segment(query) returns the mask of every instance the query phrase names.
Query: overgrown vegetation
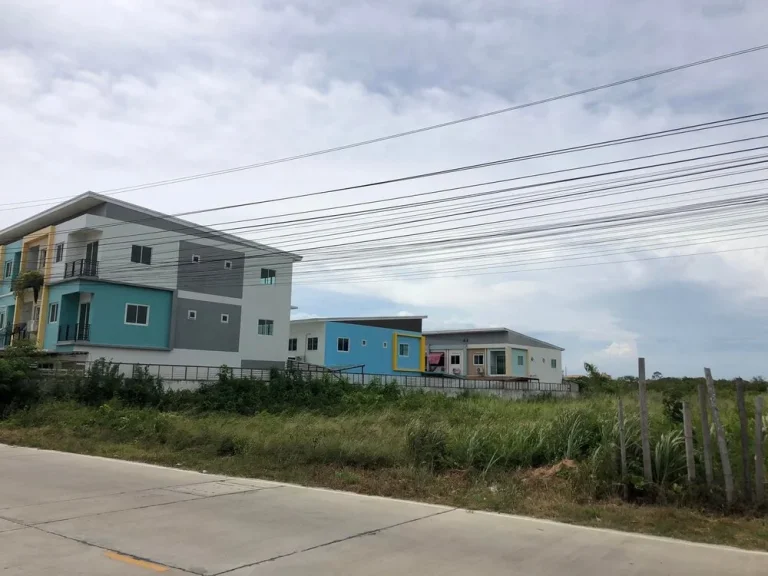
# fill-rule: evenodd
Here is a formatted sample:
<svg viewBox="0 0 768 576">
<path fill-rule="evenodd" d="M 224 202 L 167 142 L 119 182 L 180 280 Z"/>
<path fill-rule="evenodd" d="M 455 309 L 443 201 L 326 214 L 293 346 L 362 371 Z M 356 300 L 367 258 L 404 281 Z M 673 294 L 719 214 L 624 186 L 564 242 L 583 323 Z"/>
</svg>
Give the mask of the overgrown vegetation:
<svg viewBox="0 0 768 576">
<path fill-rule="evenodd" d="M 41 379 L 25 351 L 17 350 L 0 358 L 0 409 L 6 420 L 0 423 L 0 441 L 131 458 L 232 474 L 272 478 L 501 511 L 525 513 L 593 524 L 608 514 L 614 527 L 768 548 L 768 530 L 762 510 L 741 505 L 727 512 L 747 515 L 721 522 L 750 524 L 749 544 L 740 536 L 707 535 L 690 530 L 691 514 L 704 529 L 712 515 L 726 513 L 720 491 L 687 483 L 684 446 L 677 408 L 682 399 L 695 403 L 689 392 L 651 392 L 651 439 L 654 483 L 644 483 L 636 395 L 631 387 L 595 376 L 590 393 L 579 399 L 536 399 L 512 402 L 486 396 L 463 395 L 457 399 L 429 393 L 402 393 L 395 385 L 377 382 L 362 388 L 338 378 L 306 379 L 294 372 L 274 372 L 268 382 L 236 379 L 225 369 L 217 381 L 193 390 L 170 390 L 141 368 L 127 378 L 108 362 L 96 362 L 82 378 Z M 739 478 L 738 418 L 732 393 L 722 389 L 719 399 L 735 478 Z M 621 477 L 615 396 L 598 390 L 615 386 L 622 391 L 625 401 L 628 475 Z M 664 527 L 663 514 L 674 516 L 672 509 L 686 509 L 689 526 Z M 618 502 L 626 484 L 633 505 Z M 658 522 L 639 525 L 633 517 L 656 517 Z M 703 464 L 697 454 L 697 477 L 704 478 Z M 716 458 L 716 477 L 721 474 Z"/>
</svg>

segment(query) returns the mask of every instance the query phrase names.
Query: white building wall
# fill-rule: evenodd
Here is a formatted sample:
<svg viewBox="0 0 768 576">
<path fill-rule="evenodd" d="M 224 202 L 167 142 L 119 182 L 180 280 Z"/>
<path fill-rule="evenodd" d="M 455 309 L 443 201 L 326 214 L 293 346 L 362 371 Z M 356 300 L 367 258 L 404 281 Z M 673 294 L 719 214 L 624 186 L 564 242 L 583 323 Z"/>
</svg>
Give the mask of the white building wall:
<svg viewBox="0 0 768 576">
<path fill-rule="evenodd" d="M 285 362 L 288 356 L 288 342 L 290 331 L 290 316 L 292 273 L 292 264 L 270 258 L 255 258 L 246 260 L 243 291 L 240 348 L 242 358 L 246 360 L 267 360 Z M 276 269 L 276 284 L 261 284 L 260 275 L 262 267 Z M 258 333 L 258 319 L 273 320 L 273 335 L 262 335 Z"/>
<path fill-rule="evenodd" d="M 74 352 L 84 352 L 88 354 L 87 361 L 93 361 L 103 358 L 116 363 L 169 365 L 186 366 L 205 366 L 218 367 L 225 365 L 240 368 L 240 354 L 236 353 L 195 350 L 176 349 L 169 351 L 157 351 L 141 349 L 115 348 L 95 346 L 74 346 Z"/>
<path fill-rule="evenodd" d="M 563 374 L 562 361 L 562 351 L 550 348 L 526 347 L 528 352 L 529 370 L 529 376 L 538 378 L 541 382 L 552 383 L 557 383 L 562 381 Z M 556 368 L 551 368 L 551 360 L 556 359 Z"/>
<path fill-rule="evenodd" d="M 320 321 L 314 322 L 296 321 L 290 323 L 290 338 L 297 338 L 297 350 L 288 355 L 302 357 L 305 362 L 318 365 L 324 365 L 325 359 L 324 355 L 325 349 L 325 322 Z M 307 350 L 307 339 L 311 337 L 318 337 L 318 349 L 313 351 Z M 286 351 L 287 349 L 287 340 L 286 342 Z"/>
</svg>

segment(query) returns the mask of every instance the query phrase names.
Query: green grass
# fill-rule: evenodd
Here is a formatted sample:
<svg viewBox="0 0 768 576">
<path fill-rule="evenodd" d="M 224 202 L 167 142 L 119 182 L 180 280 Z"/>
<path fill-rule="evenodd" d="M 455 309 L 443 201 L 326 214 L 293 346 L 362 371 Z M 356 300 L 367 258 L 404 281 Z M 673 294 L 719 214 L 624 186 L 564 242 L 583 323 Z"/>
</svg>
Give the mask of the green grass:
<svg viewBox="0 0 768 576">
<path fill-rule="evenodd" d="M 488 397 L 448 398 L 438 395 L 416 394 L 374 403 L 351 401 L 344 396 L 333 414 L 307 410 L 272 413 L 264 411 L 248 416 L 225 413 L 174 412 L 122 407 L 117 401 L 90 408 L 71 402 L 48 402 L 14 413 L 0 424 L 0 442 L 100 455 L 238 476 L 255 477 L 487 510 L 535 516 L 568 522 L 768 550 L 768 524 L 764 515 L 742 506 L 726 516 L 720 507 L 718 494 L 702 495 L 683 486 L 685 469 L 679 465 L 683 447 L 675 436 L 681 425 L 665 416 L 660 395 L 651 394 L 652 440 L 656 473 L 665 482 L 651 490 L 639 483 L 633 505 L 619 500 L 615 398 L 601 395 L 582 399 L 510 402 Z M 733 399 L 721 393 L 720 407 L 729 439 L 735 476 L 739 479 L 738 422 Z M 631 475 L 641 475 L 636 398 L 626 396 Z M 576 461 L 572 467 L 548 468 L 564 459 Z"/>
</svg>

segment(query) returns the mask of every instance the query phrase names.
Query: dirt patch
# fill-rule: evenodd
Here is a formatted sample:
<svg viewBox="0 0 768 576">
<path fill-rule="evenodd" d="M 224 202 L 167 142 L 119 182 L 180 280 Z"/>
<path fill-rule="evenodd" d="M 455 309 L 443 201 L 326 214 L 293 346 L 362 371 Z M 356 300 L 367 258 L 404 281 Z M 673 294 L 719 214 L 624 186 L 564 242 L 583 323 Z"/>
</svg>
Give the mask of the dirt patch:
<svg viewBox="0 0 768 576">
<path fill-rule="evenodd" d="M 551 478 L 557 475 L 564 470 L 576 469 L 577 465 L 576 462 L 570 459 L 565 459 L 552 466 L 536 468 L 531 470 L 525 474 L 526 479 L 535 480 L 539 480 Z"/>
</svg>

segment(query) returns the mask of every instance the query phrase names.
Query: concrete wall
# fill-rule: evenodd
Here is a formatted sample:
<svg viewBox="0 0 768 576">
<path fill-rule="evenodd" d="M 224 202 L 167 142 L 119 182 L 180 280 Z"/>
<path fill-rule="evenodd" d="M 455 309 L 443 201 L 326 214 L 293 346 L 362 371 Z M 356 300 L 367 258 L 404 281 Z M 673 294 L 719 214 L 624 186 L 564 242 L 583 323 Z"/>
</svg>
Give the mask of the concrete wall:
<svg viewBox="0 0 768 576">
<path fill-rule="evenodd" d="M 233 298 L 242 298 L 245 260 L 243 252 L 182 240 L 179 244 L 179 251 L 177 271 L 177 289 Z M 193 258 L 200 260 L 195 262 Z"/>
<path fill-rule="evenodd" d="M 92 361 L 102 358 L 116 362 L 131 364 L 137 363 L 145 365 L 150 364 L 180 366 L 207 366 L 218 367 L 222 365 L 240 367 L 240 358 L 238 353 L 176 349 L 168 351 L 150 350 L 142 350 L 102 346 L 85 346 L 79 344 L 68 348 L 71 352 L 87 352 L 87 360 Z"/>
<path fill-rule="evenodd" d="M 177 298 L 175 302 L 174 321 L 174 333 L 173 348 L 213 351 L 238 352 L 241 326 L 241 305 L 205 301 L 197 299 Z M 195 319 L 189 319 L 189 310 L 193 310 L 197 313 Z M 224 324 L 221 320 L 221 314 L 227 314 L 229 321 Z"/>
<path fill-rule="evenodd" d="M 543 382 L 558 382 L 562 381 L 563 374 L 562 365 L 562 351 L 537 347 L 531 347 L 527 349 L 529 363 L 529 376 L 536 377 Z M 551 361 L 553 358 L 556 362 L 556 368 L 551 368 Z"/>
<path fill-rule="evenodd" d="M 304 362 L 317 365 L 323 365 L 325 361 L 325 322 L 312 322 L 300 321 L 290 323 L 290 338 L 296 338 L 297 342 L 297 350 L 288 352 L 288 356 L 297 356 L 302 357 Z M 311 351 L 307 350 L 307 339 L 311 337 L 318 337 L 318 349 Z M 286 351 L 288 345 L 286 340 Z"/>
</svg>

